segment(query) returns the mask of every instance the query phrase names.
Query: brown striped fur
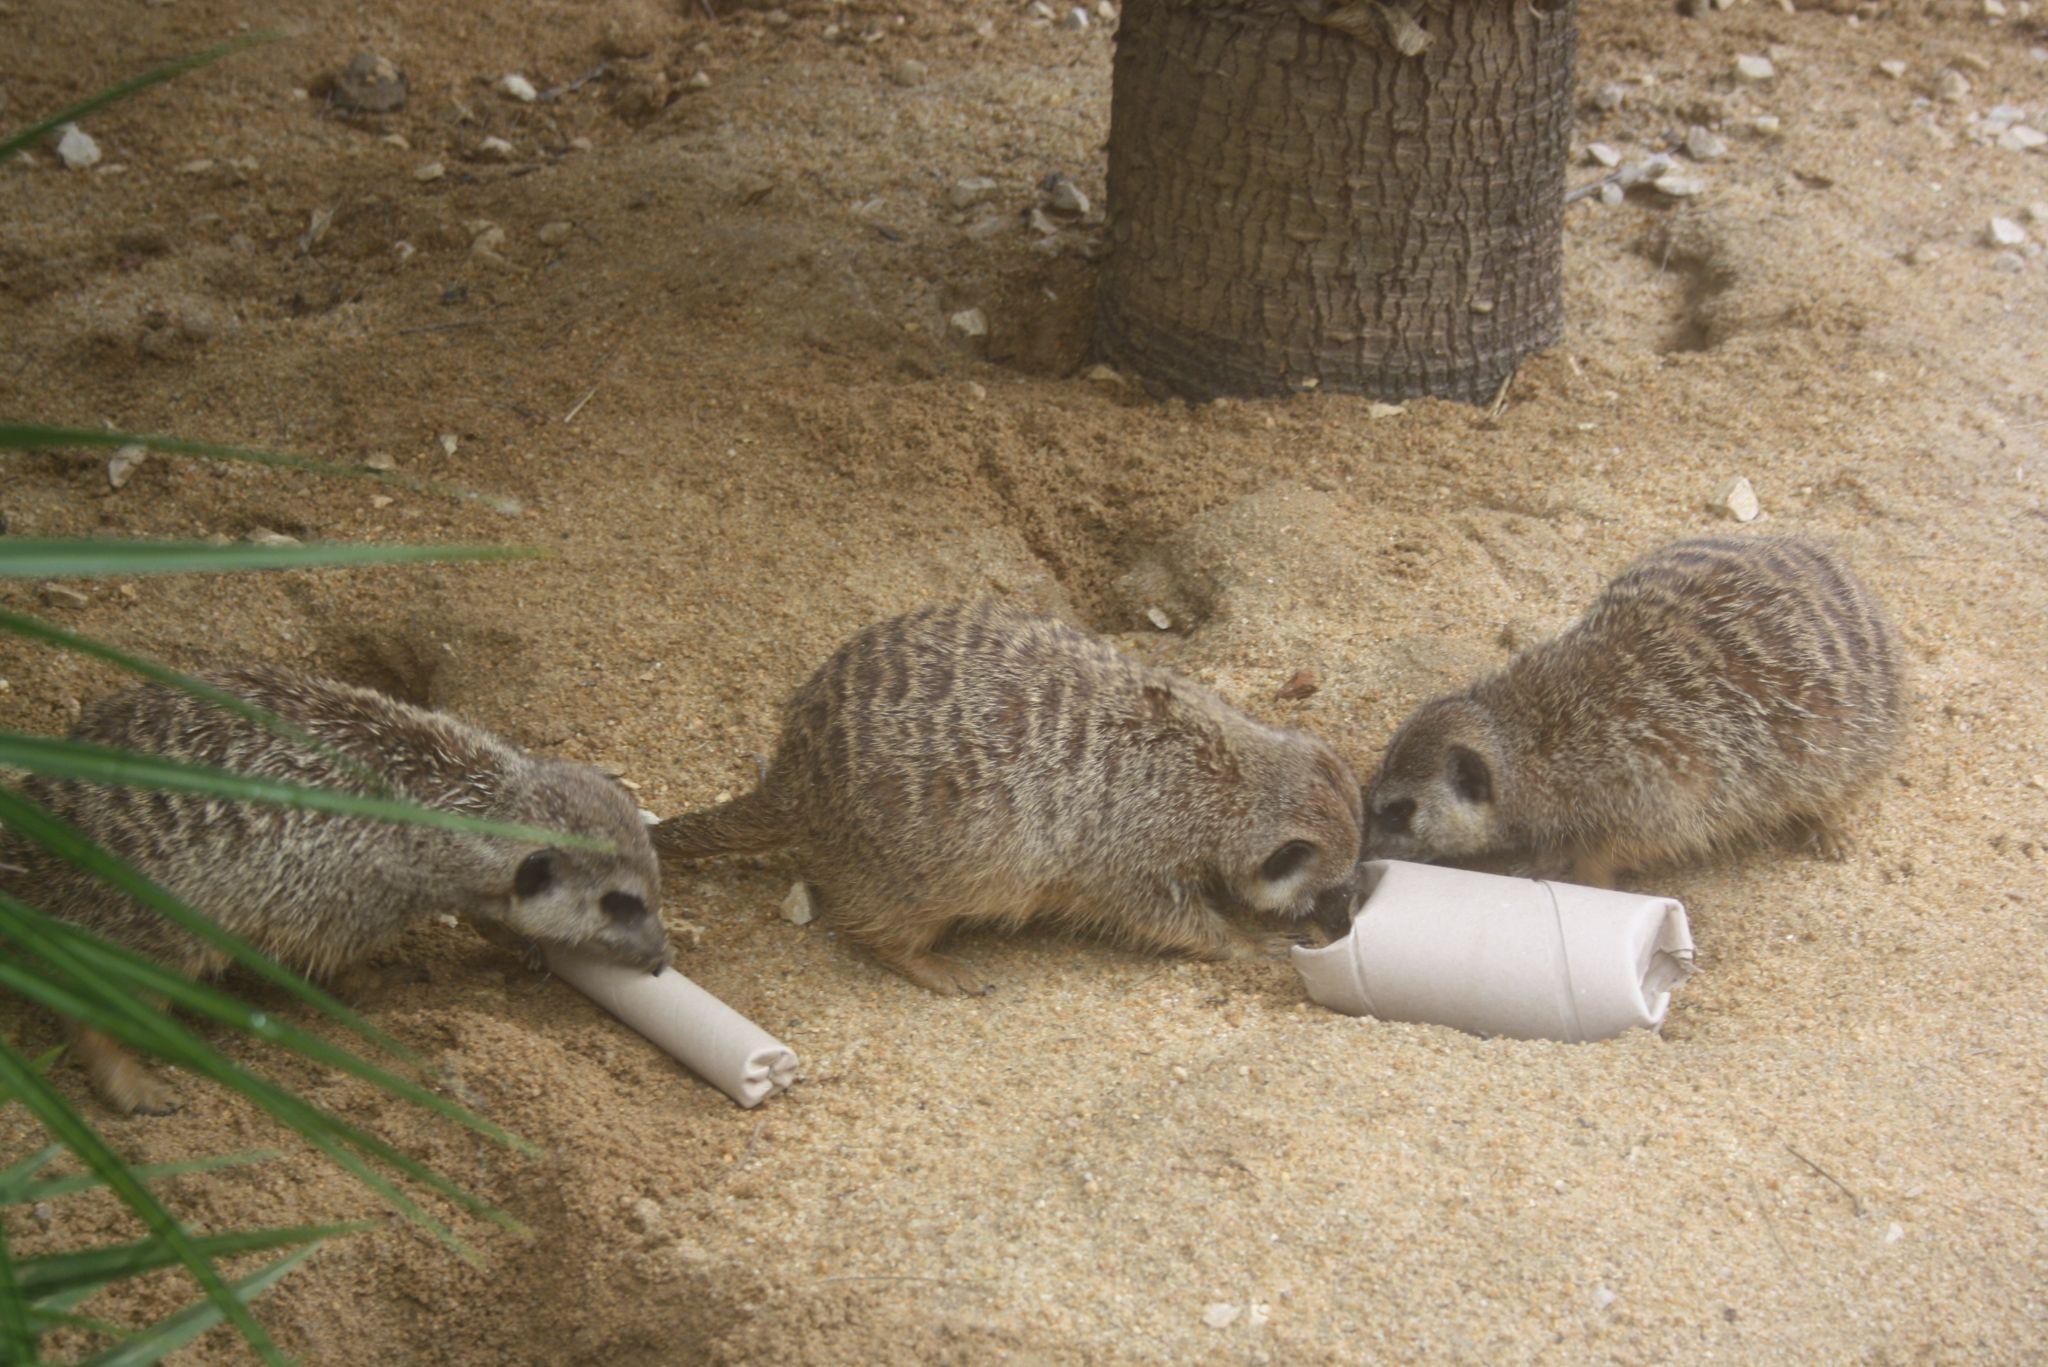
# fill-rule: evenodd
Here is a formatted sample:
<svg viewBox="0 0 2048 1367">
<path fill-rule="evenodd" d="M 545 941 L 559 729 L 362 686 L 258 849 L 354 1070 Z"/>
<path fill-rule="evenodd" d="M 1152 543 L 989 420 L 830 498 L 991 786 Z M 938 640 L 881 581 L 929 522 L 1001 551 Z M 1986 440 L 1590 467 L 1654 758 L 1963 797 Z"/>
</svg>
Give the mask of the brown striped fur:
<svg viewBox="0 0 2048 1367">
<path fill-rule="evenodd" d="M 924 609 L 865 629 L 834 654 L 788 702 L 780 744 L 760 788 L 728 804 L 679 817 L 656 828 L 656 847 L 690 857 L 791 847 L 823 920 L 869 947 L 882 961 L 935 992 L 976 990 L 968 970 L 931 949 L 957 923 L 1014 928 L 1040 918 L 1144 948 L 1227 956 L 1249 946 L 1222 913 L 1246 910 L 1285 920 L 1306 915 L 1318 894 L 1346 878 L 1359 850 L 1360 792 L 1345 762 L 1322 740 L 1253 722 L 1208 690 L 1128 658 L 1100 641 L 1011 605 L 986 602 Z"/>
<path fill-rule="evenodd" d="M 444 810 L 612 841 L 616 854 L 557 849 L 445 831 L 176 793 L 30 779 L 25 794 L 231 931 L 290 966 L 322 978 L 352 967 L 434 911 L 462 913 L 493 937 L 572 944 L 621 963 L 653 969 L 669 959 L 659 915 L 659 870 L 636 804 L 619 785 L 588 765 L 529 756 L 472 726 L 356 687 L 269 669 L 247 669 L 212 678 L 211 683 L 286 720 L 320 744 L 298 743 L 180 690 L 150 683 L 88 706 L 74 734 L 78 739 L 274 780 L 398 796 Z M 186 930 L 31 843 L 0 834 L 0 889 L 194 978 L 219 972 L 229 960 Z M 103 1097 L 122 1111 L 170 1109 L 170 1091 L 109 1038 L 85 1029 L 75 1047 Z"/>
<path fill-rule="evenodd" d="M 1518 655 L 1506 668 L 1463 692 L 1426 703 L 1394 734 L 1367 798 L 1369 857 L 1451 862 L 1504 854 L 1532 854 L 1543 872 L 1566 871 L 1575 881 L 1610 886 L 1616 871 L 1684 863 L 1761 837 L 1804 829 L 1830 854 L 1839 854 L 1844 809 L 1887 765 L 1902 735 L 1906 706 L 1901 653 L 1892 629 L 1866 589 L 1821 545 L 1794 537 L 1720 537 L 1677 542 L 1636 561 L 1608 586 L 1573 628 Z"/>
</svg>

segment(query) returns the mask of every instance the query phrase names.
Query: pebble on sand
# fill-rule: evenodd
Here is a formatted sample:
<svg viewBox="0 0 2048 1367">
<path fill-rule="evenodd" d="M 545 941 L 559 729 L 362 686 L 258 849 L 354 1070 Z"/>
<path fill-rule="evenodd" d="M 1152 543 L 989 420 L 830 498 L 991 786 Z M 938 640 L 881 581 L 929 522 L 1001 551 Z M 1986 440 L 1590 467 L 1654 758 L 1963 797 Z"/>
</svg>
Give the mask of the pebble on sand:
<svg viewBox="0 0 2048 1367">
<path fill-rule="evenodd" d="M 88 168 L 98 163 L 102 155 L 100 147 L 94 139 L 75 124 L 65 124 L 56 145 L 56 155 L 66 167 L 75 170 Z"/>
<path fill-rule="evenodd" d="M 985 313 L 979 307 L 971 307 L 953 313 L 949 317 L 949 324 L 952 330 L 969 339 L 981 338 L 988 334 L 988 323 Z"/>
<path fill-rule="evenodd" d="M 1768 81 L 1777 75 L 1774 63 L 1767 57 L 1751 54 L 1744 54 L 1737 57 L 1733 65 L 1733 74 L 1738 81 L 1753 83 Z"/>
<path fill-rule="evenodd" d="M 1987 226 L 1985 237 L 1987 245 L 1995 247 L 2015 247 L 2023 244 L 2029 239 L 2026 230 L 2014 220 L 2003 217 L 1993 217 Z"/>
<path fill-rule="evenodd" d="M 365 51 L 359 54 L 333 79 L 332 92 L 334 103 L 347 111 L 377 114 L 395 112 L 405 105 L 408 95 L 408 82 L 402 71 L 389 59 Z"/>
<path fill-rule="evenodd" d="M 1935 98 L 1946 103 L 1958 103 L 1967 98 L 1971 91 L 1971 85 L 1967 77 L 1952 68 L 1944 68 L 1935 75 L 1931 88 Z"/>
<path fill-rule="evenodd" d="M 534 103 L 538 97 L 538 92 L 531 82 L 521 74 L 511 73 L 500 78 L 496 85 L 499 92 L 522 103 Z"/>
<path fill-rule="evenodd" d="M 479 141 L 478 150 L 480 155 L 496 160 L 513 160 L 516 156 L 516 150 L 513 144 L 504 138 L 496 136 L 488 136 Z"/>
<path fill-rule="evenodd" d="M 440 179 L 445 173 L 444 164 L 438 161 L 433 161 L 416 168 L 412 173 L 413 178 L 417 181 L 424 183 Z"/>
<path fill-rule="evenodd" d="M 922 84 L 930 73 L 926 63 L 913 58 L 906 58 L 897 62 L 890 68 L 889 77 L 896 85 L 910 87 Z"/>
<path fill-rule="evenodd" d="M 796 925 L 808 925 L 815 917 L 815 910 L 809 887 L 806 883 L 800 881 L 793 883 L 781 904 L 780 912 L 784 920 Z"/>
<path fill-rule="evenodd" d="M 1202 1317 L 1204 1324 L 1213 1329 L 1220 1330 L 1228 1327 L 1238 1319 L 1241 1312 L 1239 1307 L 1232 1303 L 1210 1303 L 1205 1309 Z"/>
<path fill-rule="evenodd" d="M 1587 145 L 1585 150 L 1588 162 L 1610 169 L 1620 165 L 1621 155 L 1618 150 L 1605 143 L 1596 142 Z"/>
<path fill-rule="evenodd" d="M 992 196 L 998 188 L 997 182 L 987 177 L 968 177 L 956 181 L 949 191 L 948 198 L 951 207 L 957 210 L 964 210 L 984 202 Z"/>
<path fill-rule="evenodd" d="M 1675 198 L 1691 198 L 1702 194 L 1707 187 L 1704 179 L 1672 171 L 1656 177 L 1651 183 L 1659 192 Z"/>
<path fill-rule="evenodd" d="M 537 231 L 537 238 L 544 245 L 554 246 L 565 242 L 573 232 L 573 223 L 558 220 L 543 224 Z"/>
<path fill-rule="evenodd" d="M 1087 30 L 1090 25 L 1089 15 L 1085 9 L 1074 7 L 1069 10 L 1062 22 L 1064 27 L 1071 31 L 1082 32 Z"/>
<path fill-rule="evenodd" d="M 117 490 L 126 486 L 135 471 L 148 457 L 148 447 L 131 444 L 118 447 L 108 461 L 107 475 L 110 486 Z"/>
<path fill-rule="evenodd" d="M 1760 515 L 1760 503 L 1751 481 L 1745 477 L 1737 476 L 1724 485 L 1714 500 L 1714 507 L 1733 520 L 1742 523 L 1754 521 Z"/>
<path fill-rule="evenodd" d="M 1704 127 L 1695 125 L 1688 130 L 1684 145 L 1687 153 L 1694 161 L 1705 162 L 1717 160 L 1726 155 L 1728 149 L 1727 144 L 1719 135 Z"/>
<path fill-rule="evenodd" d="M 1902 80 L 1907 73 L 1908 65 L 1905 61 L 1897 59 L 1889 59 L 1878 62 L 1877 69 L 1884 75 L 1894 80 Z"/>
</svg>

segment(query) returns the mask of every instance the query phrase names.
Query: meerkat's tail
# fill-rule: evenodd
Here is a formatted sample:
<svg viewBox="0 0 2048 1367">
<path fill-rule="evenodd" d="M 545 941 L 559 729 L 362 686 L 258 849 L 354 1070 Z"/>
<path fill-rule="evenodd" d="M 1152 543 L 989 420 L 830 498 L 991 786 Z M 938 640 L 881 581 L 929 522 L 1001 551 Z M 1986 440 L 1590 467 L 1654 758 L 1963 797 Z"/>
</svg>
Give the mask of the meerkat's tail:
<svg viewBox="0 0 2048 1367">
<path fill-rule="evenodd" d="M 673 817 L 652 827 L 651 835 L 658 850 L 686 858 L 701 858 L 715 855 L 757 853 L 779 848 L 791 840 L 791 816 L 784 806 L 758 789 L 726 803 Z"/>
</svg>

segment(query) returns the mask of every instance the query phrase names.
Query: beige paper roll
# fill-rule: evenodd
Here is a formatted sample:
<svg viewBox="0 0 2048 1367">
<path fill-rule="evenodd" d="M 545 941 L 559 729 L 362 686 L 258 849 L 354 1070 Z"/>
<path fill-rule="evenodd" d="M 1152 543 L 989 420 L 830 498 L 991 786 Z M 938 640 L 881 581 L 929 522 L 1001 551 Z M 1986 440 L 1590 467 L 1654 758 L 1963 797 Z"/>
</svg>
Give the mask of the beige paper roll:
<svg viewBox="0 0 2048 1367">
<path fill-rule="evenodd" d="M 547 946 L 542 951 L 549 969 L 744 1107 L 750 1108 L 794 1082 L 799 1060 L 792 1050 L 687 978 L 669 968 L 653 974 Z"/>
<path fill-rule="evenodd" d="M 1672 990 L 1693 971 L 1693 947 L 1683 906 L 1672 899 L 1394 861 L 1374 861 L 1360 869 L 1366 896 L 1348 935 L 1326 947 L 1291 951 L 1312 999 L 1335 1011 L 1384 1019 L 1447 1025 L 1479 1035 L 1581 1042 L 1612 1037 L 1627 1029 L 1661 1027 Z"/>
</svg>

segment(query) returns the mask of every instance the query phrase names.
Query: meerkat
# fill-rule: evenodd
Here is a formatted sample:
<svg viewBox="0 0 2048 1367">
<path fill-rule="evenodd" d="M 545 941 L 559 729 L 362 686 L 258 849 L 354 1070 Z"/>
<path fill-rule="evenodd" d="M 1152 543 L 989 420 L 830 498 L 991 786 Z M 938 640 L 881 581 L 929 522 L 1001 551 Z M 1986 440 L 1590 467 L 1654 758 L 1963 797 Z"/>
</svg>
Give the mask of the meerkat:
<svg viewBox="0 0 2048 1367">
<path fill-rule="evenodd" d="M 318 979 L 350 969 L 434 911 L 462 914 L 493 940 L 567 944 L 628 966 L 656 971 L 670 961 L 660 914 L 658 864 L 637 805 L 620 785 L 589 765 L 529 755 L 471 725 L 354 686 L 258 667 L 224 673 L 206 681 L 283 719 L 317 744 L 292 739 L 182 690 L 152 683 L 101 700 L 85 709 L 74 738 L 260 778 L 403 798 L 442 810 L 610 841 L 615 853 L 538 846 L 492 837 L 194 795 L 29 778 L 24 794 L 263 952 Z M 219 973 L 230 959 L 187 930 L 19 837 L 0 856 L 0 886 L 32 905 L 196 978 Z M 161 1114 L 176 1107 L 171 1089 L 108 1035 L 80 1028 L 72 1046 L 101 1096 L 119 1111 Z"/>
<path fill-rule="evenodd" d="M 656 848 L 689 857 L 791 848 L 819 918 L 865 946 L 883 963 L 936 993 L 979 992 L 980 979 L 933 947 L 955 926 L 975 923 L 1009 930 L 1040 920 L 1141 948 L 1223 958 L 1253 951 L 1231 916 L 1262 915 L 1281 925 L 1308 915 L 1319 894 L 1348 877 L 1360 847 L 1360 790 L 1346 763 L 1325 741 L 1251 720 L 1211 691 L 1139 662 L 1061 623 L 1004 603 L 983 602 L 922 609 L 866 629 L 842 646 L 787 702 L 780 741 L 759 787 L 727 804 L 677 817 L 655 828 Z"/>
<path fill-rule="evenodd" d="M 1517 655 L 1505 668 L 1462 692 L 1426 703 L 1394 733 L 1368 796 L 1367 857 L 1449 862 L 1516 853 L 1581 883 L 1611 887 L 1616 872 L 1679 864 L 1769 835 L 1806 831 L 1828 857 L 1842 857 L 1844 809 L 1886 766 L 1902 735 L 1906 703 L 1900 647 L 1884 615 L 1865 587 L 1824 547 L 1795 537 L 1689 539 L 1651 553 L 1624 569 L 1570 629 Z"/>
</svg>

